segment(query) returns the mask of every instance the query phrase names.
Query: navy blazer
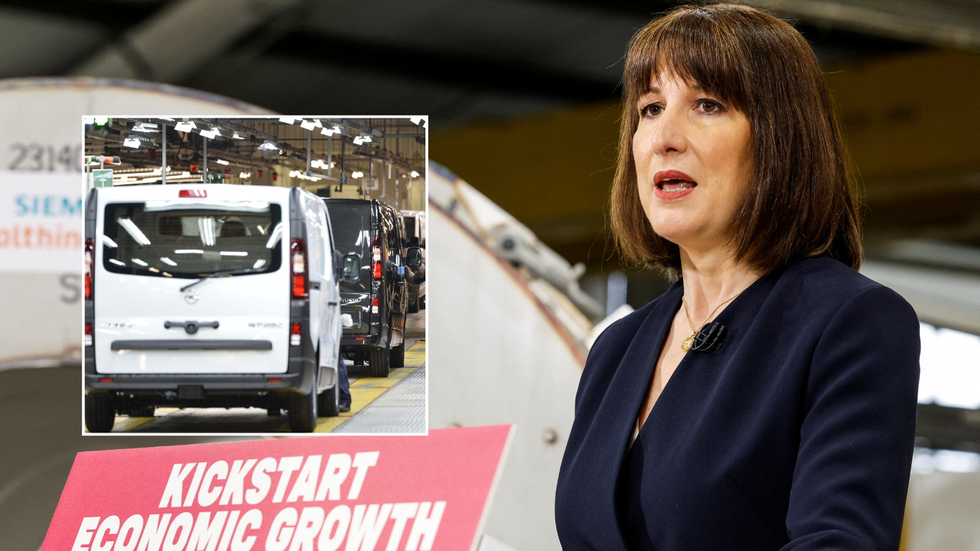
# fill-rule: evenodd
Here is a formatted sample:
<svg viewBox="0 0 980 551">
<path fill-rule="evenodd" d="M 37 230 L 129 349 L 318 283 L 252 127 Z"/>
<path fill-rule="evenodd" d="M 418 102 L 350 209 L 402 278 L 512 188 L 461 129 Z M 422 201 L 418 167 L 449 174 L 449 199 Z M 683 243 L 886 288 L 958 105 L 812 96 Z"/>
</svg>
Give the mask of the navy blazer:
<svg viewBox="0 0 980 551">
<path fill-rule="evenodd" d="M 556 494 L 556 523 L 564 550 L 655 551 L 873 550 L 898 549 L 913 450 L 919 366 L 919 328 L 913 309 L 897 294 L 830 258 L 809 258 L 762 277 L 723 310 L 715 320 L 727 328 L 721 348 L 710 352 L 688 352 L 672 375 L 631 448 L 629 440 L 672 319 L 682 304 L 683 281 L 672 286 L 665 294 L 609 327 L 597 340 L 590 353 L 576 397 L 575 418 L 561 467 Z"/>
</svg>

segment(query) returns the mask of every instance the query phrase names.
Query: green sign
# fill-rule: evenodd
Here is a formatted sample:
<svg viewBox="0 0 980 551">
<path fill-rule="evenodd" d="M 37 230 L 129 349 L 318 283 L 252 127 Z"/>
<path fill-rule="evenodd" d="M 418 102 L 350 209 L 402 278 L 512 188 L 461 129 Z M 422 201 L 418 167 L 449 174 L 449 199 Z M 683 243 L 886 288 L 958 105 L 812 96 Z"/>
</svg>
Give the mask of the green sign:
<svg viewBox="0 0 980 551">
<path fill-rule="evenodd" d="M 113 169 L 96 169 L 92 171 L 94 186 L 97 187 L 113 187 Z"/>
</svg>

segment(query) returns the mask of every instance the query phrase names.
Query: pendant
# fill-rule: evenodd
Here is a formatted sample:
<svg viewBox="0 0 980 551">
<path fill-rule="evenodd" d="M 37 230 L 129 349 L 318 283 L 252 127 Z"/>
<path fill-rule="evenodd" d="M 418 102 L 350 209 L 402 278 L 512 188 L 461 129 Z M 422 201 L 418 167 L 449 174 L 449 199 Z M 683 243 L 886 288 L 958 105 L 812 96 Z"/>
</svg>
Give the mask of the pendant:
<svg viewBox="0 0 980 551">
<path fill-rule="evenodd" d="M 688 350 L 692 347 L 694 341 L 695 333 L 692 333 L 689 337 L 684 340 L 681 346 L 683 350 L 687 351 Z"/>
</svg>

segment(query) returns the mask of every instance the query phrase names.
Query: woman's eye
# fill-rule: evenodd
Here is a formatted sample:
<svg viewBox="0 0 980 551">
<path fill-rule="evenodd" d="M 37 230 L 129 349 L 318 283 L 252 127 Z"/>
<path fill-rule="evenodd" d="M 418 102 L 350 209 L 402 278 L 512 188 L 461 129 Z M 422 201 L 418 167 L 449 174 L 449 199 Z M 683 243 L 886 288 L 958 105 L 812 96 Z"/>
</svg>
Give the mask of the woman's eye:
<svg viewBox="0 0 980 551">
<path fill-rule="evenodd" d="M 716 113 L 722 111 L 723 107 L 717 102 L 712 100 L 707 99 L 703 99 L 699 101 L 699 105 L 702 111 L 708 113 Z"/>
<path fill-rule="evenodd" d="M 662 105 L 656 103 L 641 107 L 640 112 L 641 117 L 655 116 L 660 114 L 662 111 Z"/>
</svg>

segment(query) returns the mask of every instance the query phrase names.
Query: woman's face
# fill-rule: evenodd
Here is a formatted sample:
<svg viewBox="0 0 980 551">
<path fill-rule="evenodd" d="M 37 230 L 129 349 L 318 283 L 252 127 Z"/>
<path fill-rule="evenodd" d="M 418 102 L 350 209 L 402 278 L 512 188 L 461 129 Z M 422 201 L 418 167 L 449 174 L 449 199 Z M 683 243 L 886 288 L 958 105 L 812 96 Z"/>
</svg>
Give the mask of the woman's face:
<svg viewBox="0 0 980 551">
<path fill-rule="evenodd" d="M 689 252 L 710 250 L 725 246 L 729 237 L 728 227 L 740 206 L 753 174 L 753 158 L 750 123 L 744 115 L 719 98 L 711 96 L 696 86 L 692 87 L 672 75 L 666 74 L 653 79 L 650 90 L 641 97 L 635 107 L 641 116 L 633 140 L 633 154 L 637 172 L 638 190 L 642 206 L 655 232 Z"/>
</svg>

